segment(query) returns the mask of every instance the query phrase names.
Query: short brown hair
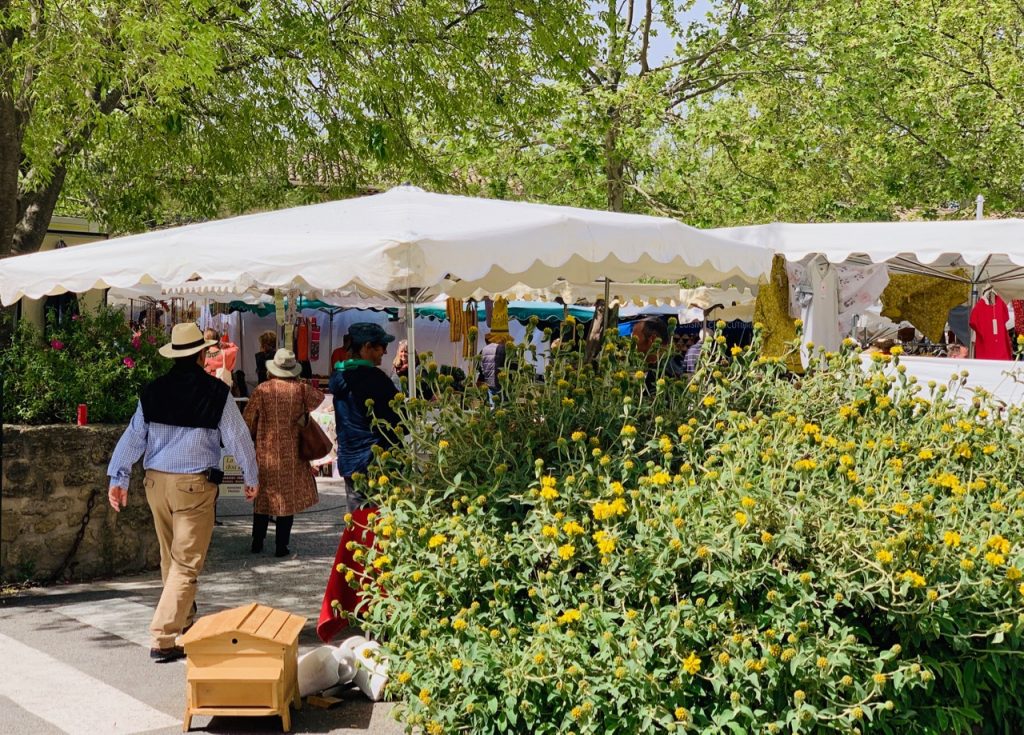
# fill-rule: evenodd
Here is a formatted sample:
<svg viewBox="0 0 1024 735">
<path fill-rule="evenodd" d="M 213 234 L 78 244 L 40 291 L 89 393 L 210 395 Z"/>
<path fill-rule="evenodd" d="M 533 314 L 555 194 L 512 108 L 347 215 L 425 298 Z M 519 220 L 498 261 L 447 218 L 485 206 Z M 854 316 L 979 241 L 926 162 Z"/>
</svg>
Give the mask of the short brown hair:
<svg viewBox="0 0 1024 735">
<path fill-rule="evenodd" d="M 262 352 L 270 352 L 276 350 L 277 340 L 277 336 L 275 332 L 271 330 L 267 330 L 259 335 L 259 343 Z"/>
</svg>

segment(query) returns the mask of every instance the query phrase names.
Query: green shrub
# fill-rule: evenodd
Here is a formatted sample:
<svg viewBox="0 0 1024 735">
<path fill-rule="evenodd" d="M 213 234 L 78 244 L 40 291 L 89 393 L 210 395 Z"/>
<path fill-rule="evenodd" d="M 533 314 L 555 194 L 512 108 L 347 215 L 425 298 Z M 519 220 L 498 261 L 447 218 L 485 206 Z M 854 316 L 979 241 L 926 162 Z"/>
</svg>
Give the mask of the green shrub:
<svg viewBox="0 0 1024 735">
<path fill-rule="evenodd" d="M 166 339 L 161 330 L 150 330 L 134 336 L 122 310 L 104 307 L 95 312 L 88 311 L 67 319 L 60 325 L 49 323 L 46 338 L 28 322 L 22 321 L 16 328 L 11 345 L 0 352 L 0 369 L 3 375 L 3 420 L 8 423 L 38 424 L 75 422 L 79 403 L 87 403 L 90 423 L 126 423 L 134 412 L 141 387 L 166 370 L 170 362 L 158 354 L 157 349 Z"/>
<path fill-rule="evenodd" d="M 1000 408 L 985 394 L 957 405 L 958 384 L 918 386 L 895 358 L 879 359 L 867 373 L 850 346 L 798 380 L 754 348 L 729 350 L 720 335 L 706 343 L 702 365 L 690 382 L 660 379 L 653 394 L 644 391 L 645 373 L 627 343 L 610 339 L 596 367 L 585 366 L 577 352 L 557 356 L 540 384 L 523 372 L 508 376 L 508 398 L 492 411 L 476 389 L 408 407 L 408 442 L 379 456 L 364 484 L 380 504 L 376 547 L 355 551 L 367 564 L 368 576 L 348 575 L 372 601 L 359 622 L 385 643 L 400 718 L 427 733 L 834 732 L 947 733 L 1024 731 L 1021 641 L 1024 586 L 1022 412 Z"/>
</svg>

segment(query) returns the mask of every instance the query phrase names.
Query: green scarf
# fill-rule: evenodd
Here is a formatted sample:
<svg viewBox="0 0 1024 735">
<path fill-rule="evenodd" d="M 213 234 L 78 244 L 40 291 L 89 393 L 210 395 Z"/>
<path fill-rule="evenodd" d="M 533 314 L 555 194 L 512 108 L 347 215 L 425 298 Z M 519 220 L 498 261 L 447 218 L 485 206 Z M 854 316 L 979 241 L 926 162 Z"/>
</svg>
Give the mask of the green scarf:
<svg viewBox="0 0 1024 735">
<path fill-rule="evenodd" d="M 335 370 L 346 371 L 361 366 L 374 367 L 373 362 L 363 359 L 350 359 L 344 361 L 338 362 L 334 365 Z"/>
</svg>

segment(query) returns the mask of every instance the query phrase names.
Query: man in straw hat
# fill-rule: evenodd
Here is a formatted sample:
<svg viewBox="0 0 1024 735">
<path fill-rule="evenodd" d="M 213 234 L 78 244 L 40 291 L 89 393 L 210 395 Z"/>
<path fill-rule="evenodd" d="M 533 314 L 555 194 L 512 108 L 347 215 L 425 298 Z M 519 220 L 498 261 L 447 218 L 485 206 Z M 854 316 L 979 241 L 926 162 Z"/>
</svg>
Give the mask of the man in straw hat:
<svg viewBox="0 0 1024 735">
<path fill-rule="evenodd" d="M 256 496 L 259 475 L 252 439 L 227 385 L 203 370 L 206 350 L 216 342 L 205 339 L 194 322 L 174 325 L 170 343 L 162 347 L 159 353 L 174 360 L 172 369 L 143 388 L 137 410 L 115 449 L 106 473 L 111 477 L 108 499 L 115 512 L 125 507 L 132 465 L 144 455 L 146 499 L 151 509 L 160 547 L 163 590 L 149 629 L 152 636 L 151 658 L 161 663 L 183 658 L 184 650 L 176 644 L 176 637 L 192 624 L 196 611 L 194 603 L 198 573 L 202 570 L 212 535 L 222 444 L 236 459 L 243 472 L 247 500 Z"/>
</svg>

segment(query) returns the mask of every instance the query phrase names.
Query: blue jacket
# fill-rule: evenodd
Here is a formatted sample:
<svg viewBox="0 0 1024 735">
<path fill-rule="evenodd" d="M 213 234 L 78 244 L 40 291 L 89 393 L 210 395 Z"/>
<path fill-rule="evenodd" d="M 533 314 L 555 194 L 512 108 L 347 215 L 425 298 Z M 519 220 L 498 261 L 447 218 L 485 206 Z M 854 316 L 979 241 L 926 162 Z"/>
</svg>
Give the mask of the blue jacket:
<svg viewBox="0 0 1024 735">
<path fill-rule="evenodd" d="M 373 366 L 342 363 L 342 369 L 335 370 L 329 382 L 329 390 L 332 394 L 336 415 L 336 426 L 338 442 L 338 468 L 343 477 L 349 477 L 356 472 L 365 473 L 372 458 L 372 449 L 374 445 L 395 441 L 394 427 L 399 423 L 399 417 L 391 407 L 390 402 L 398 393 L 397 388 L 382 370 Z M 387 426 L 372 427 L 366 406 L 367 399 L 373 399 L 373 416 L 385 422 Z"/>
</svg>

